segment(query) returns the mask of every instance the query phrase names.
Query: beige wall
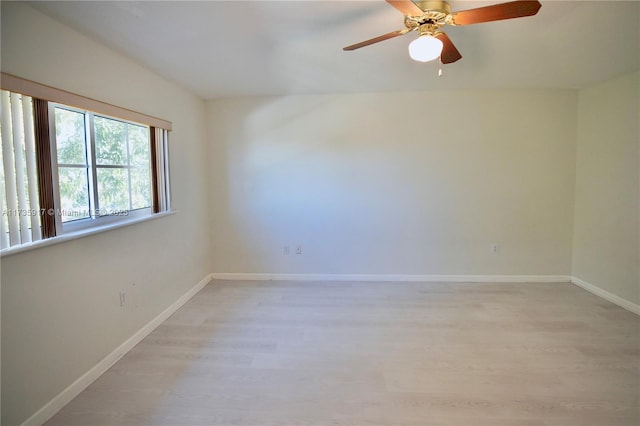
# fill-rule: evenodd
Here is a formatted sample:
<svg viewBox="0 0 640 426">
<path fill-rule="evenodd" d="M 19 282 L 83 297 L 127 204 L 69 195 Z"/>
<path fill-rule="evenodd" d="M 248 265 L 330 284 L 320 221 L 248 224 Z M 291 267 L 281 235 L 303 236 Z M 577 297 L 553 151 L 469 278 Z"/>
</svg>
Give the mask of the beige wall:
<svg viewBox="0 0 640 426">
<path fill-rule="evenodd" d="M 208 103 L 209 136 L 211 140 L 213 260 L 213 272 L 236 272 L 370 274 L 571 275 L 571 261 L 577 97 L 576 91 L 505 90 L 501 91 L 462 91 L 250 98 L 212 101 Z M 303 255 L 293 255 L 293 246 L 302 245 Z M 284 245 L 292 246 L 292 254 L 286 256 L 281 252 Z M 490 252 L 492 242 L 500 245 L 497 255 Z"/>
<path fill-rule="evenodd" d="M 573 256 L 573 275 L 635 304 L 640 304 L 640 234 L 639 230 L 640 210 L 639 158 L 640 134 L 640 73 L 636 72 L 580 91 L 577 141 L 577 164 Z"/>
<path fill-rule="evenodd" d="M 203 101 L 159 77 L 122 56 L 56 22 L 25 5 L 2 2 L 2 71 L 173 121 L 171 152 L 172 200 L 177 214 L 145 223 L 7 257 L 1 260 L 2 299 L 2 425 L 12 425 L 22 422 L 166 308 L 210 272 L 210 244 L 207 206 L 203 199 L 208 185 Z M 127 305 L 120 309 L 118 292 L 127 290 Z"/>
</svg>

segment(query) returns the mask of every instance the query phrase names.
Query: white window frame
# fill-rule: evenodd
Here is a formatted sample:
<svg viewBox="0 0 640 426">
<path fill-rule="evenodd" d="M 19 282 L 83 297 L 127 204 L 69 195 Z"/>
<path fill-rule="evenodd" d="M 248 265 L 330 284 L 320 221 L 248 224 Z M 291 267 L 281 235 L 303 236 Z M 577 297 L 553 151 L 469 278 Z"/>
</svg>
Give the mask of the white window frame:
<svg viewBox="0 0 640 426">
<path fill-rule="evenodd" d="M 126 215 L 110 215 L 96 216 L 95 212 L 100 209 L 98 198 L 97 179 L 97 168 L 125 168 L 120 166 L 111 167 L 102 165 L 98 166 L 96 160 L 94 117 L 100 117 L 128 124 L 146 127 L 148 130 L 150 146 L 152 128 L 148 125 L 86 110 L 59 103 L 48 102 L 49 111 L 50 141 L 54 198 L 56 209 L 55 219 L 57 229 L 61 230 L 60 234 L 73 233 L 84 230 L 146 217 L 153 215 L 152 206 L 136 209 L 128 209 Z M 83 114 L 85 123 L 85 146 L 87 162 L 86 167 L 88 172 L 89 200 L 89 217 L 63 222 L 62 220 L 60 195 L 58 169 L 57 144 L 55 117 L 56 108 Z M 149 170 L 150 188 L 153 184 L 151 158 L 149 164 Z M 153 193 L 149 194 L 152 204 Z M 129 198 L 131 189 L 129 184 Z M 63 167 L 71 166 L 62 164 Z"/>
</svg>

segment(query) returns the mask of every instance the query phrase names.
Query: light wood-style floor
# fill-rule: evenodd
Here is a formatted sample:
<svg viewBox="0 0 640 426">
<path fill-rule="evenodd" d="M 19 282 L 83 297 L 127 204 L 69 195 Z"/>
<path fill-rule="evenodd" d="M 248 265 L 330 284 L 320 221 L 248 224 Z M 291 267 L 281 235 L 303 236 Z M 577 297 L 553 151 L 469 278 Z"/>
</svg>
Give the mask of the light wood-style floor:
<svg viewBox="0 0 640 426">
<path fill-rule="evenodd" d="M 327 425 L 407 425 L 424 426 L 447 425 L 567 425 L 640 425 L 640 318 L 571 284 L 511 284 L 222 282 L 215 280 L 49 421 L 46 425 Z"/>
</svg>

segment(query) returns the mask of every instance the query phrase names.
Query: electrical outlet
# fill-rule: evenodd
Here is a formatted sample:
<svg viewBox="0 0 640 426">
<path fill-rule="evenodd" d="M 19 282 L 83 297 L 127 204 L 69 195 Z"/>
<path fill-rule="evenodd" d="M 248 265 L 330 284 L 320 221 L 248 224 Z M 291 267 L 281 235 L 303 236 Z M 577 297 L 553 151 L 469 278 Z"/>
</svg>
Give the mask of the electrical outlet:
<svg viewBox="0 0 640 426">
<path fill-rule="evenodd" d="M 498 245 L 496 244 L 491 244 L 490 249 L 493 254 L 497 254 L 498 252 Z"/>
<path fill-rule="evenodd" d="M 289 255 L 290 253 L 290 247 L 288 246 L 284 246 L 283 249 L 283 254 L 285 255 Z"/>
<path fill-rule="evenodd" d="M 297 255 L 301 255 L 302 253 L 302 247 L 303 246 L 299 245 L 297 246 L 296 247 L 296 251 L 295 251 Z"/>
<path fill-rule="evenodd" d="M 119 294 L 120 303 L 120 307 L 124 307 L 126 302 L 126 294 L 124 291 L 120 291 Z"/>
</svg>

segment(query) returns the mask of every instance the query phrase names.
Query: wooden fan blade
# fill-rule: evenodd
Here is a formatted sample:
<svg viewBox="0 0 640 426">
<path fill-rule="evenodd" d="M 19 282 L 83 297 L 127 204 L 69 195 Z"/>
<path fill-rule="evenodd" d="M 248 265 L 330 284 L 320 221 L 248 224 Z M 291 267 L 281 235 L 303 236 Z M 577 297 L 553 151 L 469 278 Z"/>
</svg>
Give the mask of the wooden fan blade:
<svg viewBox="0 0 640 426">
<path fill-rule="evenodd" d="M 409 29 L 404 29 L 385 34 L 368 40 L 351 45 L 343 48 L 344 51 L 349 51 L 354 50 L 373 44 L 393 38 L 399 36 L 403 35 L 412 30 Z"/>
<path fill-rule="evenodd" d="M 440 58 L 441 63 L 446 64 L 452 63 L 457 61 L 462 58 L 462 56 L 453 43 L 445 33 L 442 32 L 435 35 L 435 37 L 442 41 L 443 47 Z"/>
<path fill-rule="evenodd" d="M 462 11 L 454 13 L 453 18 L 455 25 L 467 25 L 494 21 L 535 15 L 541 7 L 540 1 L 534 0 L 532 1 L 526 0 L 516 1 Z"/>
<path fill-rule="evenodd" d="M 417 6 L 416 4 L 409 0 L 386 0 L 390 5 L 400 11 L 403 15 L 408 16 L 420 16 L 424 14 L 424 11 Z"/>
</svg>

